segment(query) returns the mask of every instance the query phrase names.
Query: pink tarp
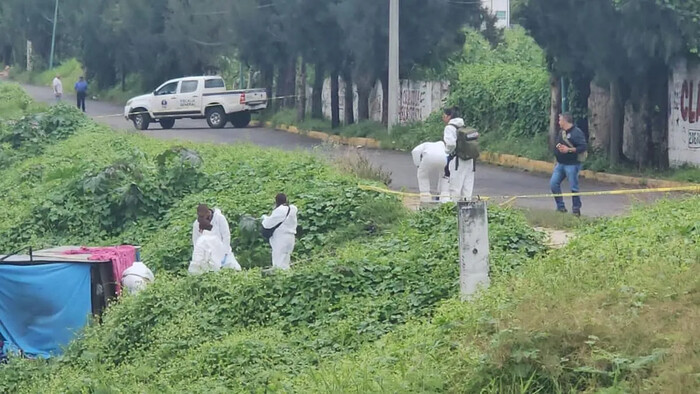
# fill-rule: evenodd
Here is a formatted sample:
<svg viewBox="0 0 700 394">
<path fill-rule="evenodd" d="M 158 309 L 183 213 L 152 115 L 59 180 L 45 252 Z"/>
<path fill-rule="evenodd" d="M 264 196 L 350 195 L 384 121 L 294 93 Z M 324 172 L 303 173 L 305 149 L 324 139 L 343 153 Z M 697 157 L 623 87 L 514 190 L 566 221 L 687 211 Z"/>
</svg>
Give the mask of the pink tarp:
<svg viewBox="0 0 700 394">
<path fill-rule="evenodd" d="M 116 284 L 117 293 L 120 294 L 121 288 L 120 284 L 122 275 L 124 271 L 132 266 L 136 259 L 136 249 L 134 246 L 126 245 L 110 247 L 82 247 L 78 249 L 69 250 L 63 253 L 68 255 L 77 254 L 90 254 L 89 260 L 100 261 L 112 261 L 113 272 Z"/>
</svg>

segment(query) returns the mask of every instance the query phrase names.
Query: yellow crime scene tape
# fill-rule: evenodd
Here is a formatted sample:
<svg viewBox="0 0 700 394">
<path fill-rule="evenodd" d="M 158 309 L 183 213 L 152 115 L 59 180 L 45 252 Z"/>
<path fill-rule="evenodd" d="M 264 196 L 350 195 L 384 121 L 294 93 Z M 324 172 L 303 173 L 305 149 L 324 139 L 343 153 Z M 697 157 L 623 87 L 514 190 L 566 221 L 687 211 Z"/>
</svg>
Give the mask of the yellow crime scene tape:
<svg viewBox="0 0 700 394">
<path fill-rule="evenodd" d="M 626 195 L 650 193 L 687 192 L 700 192 L 700 185 L 683 186 L 662 188 L 628 189 L 613 190 L 605 191 L 585 192 L 571 193 L 553 194 L 515 195 L 487 196 L 476 196 L 475 198 L 483 201 L 504 199 L 507 200 L 499 205 L 506 205 L 511 203 L 518 199 L 529 199 L 562 197 L 587 196 L 620 195 Z M 379 192 L 380 193 L 396 195 L 404 197 L 420 197 L 421 193 L 413 193 L 396 191 L 374 186 L 359 184 L 358 187 L 362 190 Z M 431 194 L 430 197 L 432 198 L 441 196 Z"/>
</svg>

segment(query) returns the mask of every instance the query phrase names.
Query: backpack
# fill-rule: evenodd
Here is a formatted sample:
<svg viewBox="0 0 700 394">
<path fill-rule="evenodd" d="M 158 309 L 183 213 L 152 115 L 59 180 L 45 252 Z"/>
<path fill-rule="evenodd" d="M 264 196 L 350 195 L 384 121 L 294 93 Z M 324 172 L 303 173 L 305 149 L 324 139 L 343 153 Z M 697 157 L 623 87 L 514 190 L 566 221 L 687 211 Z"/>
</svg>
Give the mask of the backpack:
<svg viewBox="0 0 700 394">
<path fill-rule="evenodd" d="M 289 206 L 287 214 L 283 220 L 279 223 L 273 227 L 269 229 L 264 227 L 265 226 L 261 226 L 261 234 L 262 236 L 265 240 L 269 240 L 273 235 L 276 229 L 280 227 L 286 220 L 290 213 L 291 209 Z"/>
<path fill-rule="evenodd" d="M 478 159 L 480 155 L 478 140 L 469 140 L 468 136 L 478 131 L 471 127 L 458 127 L 451 125 L 457 129 L 457 142 L 454 154 L 457 157 L 462 160 L 474 160 Z"/>
<path fill-rule="evenodd" d="M 565 144 L 571 148 L 575 148 L 575 147 L 569 140 L 567 136 L 567 132 L 568 131 L 562 130 L 562 140 L 563 140 Z M 583 152 L 577 155 L 577 159 L 579 163 L 584 163 L 588 156 L 588 151 Z M 585 133 L 584 136 L 585 138 Z"/>
</svg>

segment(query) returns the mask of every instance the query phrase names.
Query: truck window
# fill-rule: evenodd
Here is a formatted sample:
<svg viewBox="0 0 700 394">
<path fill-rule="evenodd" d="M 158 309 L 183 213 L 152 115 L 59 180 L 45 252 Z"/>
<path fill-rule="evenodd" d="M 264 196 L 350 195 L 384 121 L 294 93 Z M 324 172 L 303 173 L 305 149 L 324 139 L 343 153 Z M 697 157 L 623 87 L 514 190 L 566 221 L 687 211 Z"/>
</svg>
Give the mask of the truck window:
<svg viewBox="0 0 700 394">
<path fill-rule="evenodd" d="M 196 92 L 197 90 L 198 85 L 198 81 L 194 80 L 196 81 L 183 81 L 180 88 L 180 93 L 189 93 Z"/>
<path fill-rule="evenodd" d="M 205 81 L 205 89 L 221 88 L 225 88 L 225 85 L 223 79 L 218 78 L 216 79 L 209 79 Z"/>
<path fill-rule="evenodd" d="M 158 96 L 163 95 L 176 94 L 178 85 L 178 84 L 177 80 L 176 82 L 172 82 L 167 84 L 163 86 L 155 92 L 155 95 Z"/>
</svg>

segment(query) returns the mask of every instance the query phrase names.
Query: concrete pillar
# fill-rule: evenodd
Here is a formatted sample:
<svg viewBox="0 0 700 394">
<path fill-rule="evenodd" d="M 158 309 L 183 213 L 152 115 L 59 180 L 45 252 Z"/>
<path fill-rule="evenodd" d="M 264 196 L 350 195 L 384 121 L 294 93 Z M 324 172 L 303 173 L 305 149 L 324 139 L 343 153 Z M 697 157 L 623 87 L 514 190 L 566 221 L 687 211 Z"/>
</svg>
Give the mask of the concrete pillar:
<svg viewBox="0 0 700 394">
<path fill-rule="evenodd" d="M 458 216 L 460 263 L 460 292 L 463 300 L 469 300 L 479 288 L 487 289 L 490 283 L 489 274 L 489 252 L 488 223 L 486 201 L 465 201 L 458 203 Z"/>
</svg>

